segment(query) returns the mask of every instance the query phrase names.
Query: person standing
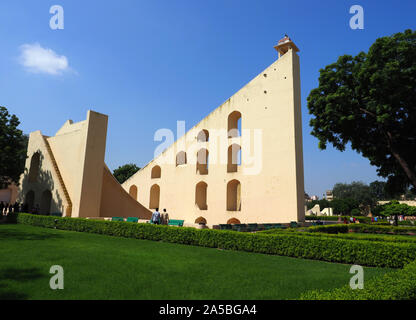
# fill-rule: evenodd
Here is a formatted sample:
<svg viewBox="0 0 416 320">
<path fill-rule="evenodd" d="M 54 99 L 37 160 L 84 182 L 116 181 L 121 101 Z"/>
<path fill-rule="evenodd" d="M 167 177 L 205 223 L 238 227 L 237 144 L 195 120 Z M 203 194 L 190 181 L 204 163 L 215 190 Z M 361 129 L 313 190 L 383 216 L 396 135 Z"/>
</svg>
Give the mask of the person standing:
<svg viewBox="0 0 416 320">
<path fill-rule="evenodd" d="M 166 209 L 164 207 L 163 212 L 162 216 L 163 216 L 162 220 L 162 224 L 167 225 L 168 223 L 169 217 Z"/>
<path fill-rule="evenodd" d="M 152 217 L 152 223 L 155 224 L 160 224 L 160 212 L 157 210 L 160 208 L 156 208 L 155 212 L 153 212 Z"/>
</svg>

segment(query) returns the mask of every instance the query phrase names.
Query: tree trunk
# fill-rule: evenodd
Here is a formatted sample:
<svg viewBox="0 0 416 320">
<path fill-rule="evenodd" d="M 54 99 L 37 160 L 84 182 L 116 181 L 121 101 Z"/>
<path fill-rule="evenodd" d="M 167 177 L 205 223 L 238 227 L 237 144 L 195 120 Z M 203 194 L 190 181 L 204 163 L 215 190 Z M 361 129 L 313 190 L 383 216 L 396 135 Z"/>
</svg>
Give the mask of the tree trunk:
<svg viewBox="0 0 416 320">
<path fill-rule="evenodd" d="M 416 174 L 409 166 L 406 160 L 402 158 L 392 145 L 392 137 L 391 133 L 388 131 L 386 132 L 387 136 L 388 145 L 393 155 L 400 165 L 409 179 L 412 185 L 416 188 Z"/>
<path fill-rule="evenodd" d="M 396 152 L 392 149 L 392 153 L 393 155 L 399 163 L 400 165 L 403 169 L 410 181 L 412 185 L 416 188 L 416 175 L 414 171 L 412 171 L 406 161 Z"/>
</svg>

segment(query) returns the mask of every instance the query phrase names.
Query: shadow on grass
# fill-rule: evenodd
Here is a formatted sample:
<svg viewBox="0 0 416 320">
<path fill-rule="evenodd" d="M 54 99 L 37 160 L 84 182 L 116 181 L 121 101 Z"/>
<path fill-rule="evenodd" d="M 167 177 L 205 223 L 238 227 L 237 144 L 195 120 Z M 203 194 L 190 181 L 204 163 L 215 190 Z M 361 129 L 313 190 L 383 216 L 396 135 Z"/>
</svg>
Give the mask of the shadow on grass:
<svg viewBox="0 0 416 320">
<path fill-rule="evenodd" d="M 14 230 L 2 230 L 2 228 L 0 228 L 0 240 L 44 240 L 57 238 L 61 238 L 62 236 L 58 234 L 54 234 L 49 232 L 38 231 L 35 233 L 31 233 L 22 231 Z"/>
<path fill-rule="evenodd" d="M 7 268 L 0 271 L 0 300 L 19 300 L 28 299 L 29 295 L 23 292 L 19 292 L 10 287 L 11 282 L 24 282 L 31 281 L 42 278 L 47 278 L 46 274 L 42 274 L 40 268 L 27 268 L 23 269 L 13 268 Z"/>
</svg>

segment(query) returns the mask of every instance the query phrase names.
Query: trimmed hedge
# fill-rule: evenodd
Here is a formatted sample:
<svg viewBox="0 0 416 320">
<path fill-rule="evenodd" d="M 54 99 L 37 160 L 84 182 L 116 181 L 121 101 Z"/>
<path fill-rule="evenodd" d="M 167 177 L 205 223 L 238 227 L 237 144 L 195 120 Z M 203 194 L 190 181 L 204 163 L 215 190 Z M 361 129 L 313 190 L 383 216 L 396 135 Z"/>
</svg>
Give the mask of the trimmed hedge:
<svg viewBox="0 0 416 320">
<path fill-rule="evenodd" d="M 398 271 L 387 273 L 380 277 L 366 281 L 364 281 L 364 288 L 354 290 L 348 285 L 328 291 L 318 290 L 309 291 L 301 295 L 301 300 L 412 300 L 416 299 L 416 260 Z"/>
<path fill-rule="evenodd" d="M 353 232 L 362 233 L 386 234 L 409 235 L 416 235 L 416 226 L 399 226 L 375 224 L 333 224 L 331 225 L 326 225 L 307 227 L 290 230 L 292 232 L 317 232 L 333 234 Z M 263 233 L 275 233 L 275 230 L 266 230 L 268 231 L 263 231 Z"/>
<path fill-rule="evenodd" d="M 16 219 L 17 223 L 50 228 L 56 227 L 58 229 L 93 233 L 131 238 L 142 239 L 208 247 L 278 255 L 343 263 L 382 267 L 400 268 L 416 258 L 416 245 L 407 243 L 395 243 L 360 240 L 339 239 L 334 237 L 313 237 L 296 233 L 265 234 L 257 233 L 244 233 L 232 231 L 207 229 L 200 229 L 181 227 L 173 227 L 140 223 L 104 221 L 78 218 L 65 218 L 24 214 L 17 214 Z"/>
<path fill-rule="evenodd" d="M 324 221 L 338 221 L 338 220 L 340 216 L 318 216 L 306 215 L 305 218 L 306 221 L 315 221 L 319 219 L 319 220 Z M 371 223 L 371 219 L 370 217 L 362 216 L 354 216 L 352 217 L 357 219 L 362 223 Z M 341 219 L 343 222 L 344 218 L 347 218 L 348 222 L 351 217 L 352 216 L 341 216 Z"/>
<path fill-rule="evenodd" d="M 358 224 L 349 224 L 348 226 L 349 230 L 353 231 L 354 232 L 369 233 L 396 234 L 416 234 L 416 227 L 412 226 L 407 227 L 407 226 L 397 226 L 388 225 L 390 226 L 380 225 Z"/>
</svg>

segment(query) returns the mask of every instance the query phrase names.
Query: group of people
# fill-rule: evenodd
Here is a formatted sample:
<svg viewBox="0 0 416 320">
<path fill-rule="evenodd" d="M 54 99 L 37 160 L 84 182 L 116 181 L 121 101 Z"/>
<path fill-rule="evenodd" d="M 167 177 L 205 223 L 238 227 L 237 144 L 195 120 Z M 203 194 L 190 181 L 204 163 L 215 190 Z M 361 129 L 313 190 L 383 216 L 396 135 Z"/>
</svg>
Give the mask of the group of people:
<svg viewBox="0 0 416 320">
<path fill-rule="evenodd" d="M 0 214 L 3 215 L 7 215 L 10 213 L 16 212 L 20 212 L 21 210 L 21 205 L 17 202 L 13 203 L 15 204 L 10 203 L 6 203 L 2 201 L 0 203 Z"/>
<path fill-rule="evenodd" d="M 358 223 L 356 224 L 360 223 L 360 221 L 354 217 L 351 216 L 349 219 L 349 222 L 347 218 L 348 217 L 344 217 L 344 224 L 353 223 Z"/>
<path fill-rule="evenodd" d="M 169 220 L 169 217 L 167 212 L 166 209 L 163 209 L 163 213 L 161 213 L 159 212 L 159 208 L 156 208 L 154 212 L 153 211 L 151 220 L 153 224 L 160 224 L 167 225 Z"/>
<path fill-rule="evenodd" d="M 28 204 L 22 204 L 17 201 L 14 204 L 10 203 L 6 203 L 2 201 L 0 201 L 0 216 L 7 215 L 11 213 L 23 212 L 27 213 L 38 214 L 40 210 L 39 204 L 35 206 L 30 209 Z"/>
</svg>

